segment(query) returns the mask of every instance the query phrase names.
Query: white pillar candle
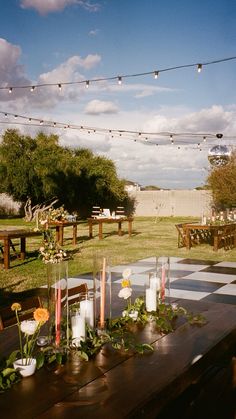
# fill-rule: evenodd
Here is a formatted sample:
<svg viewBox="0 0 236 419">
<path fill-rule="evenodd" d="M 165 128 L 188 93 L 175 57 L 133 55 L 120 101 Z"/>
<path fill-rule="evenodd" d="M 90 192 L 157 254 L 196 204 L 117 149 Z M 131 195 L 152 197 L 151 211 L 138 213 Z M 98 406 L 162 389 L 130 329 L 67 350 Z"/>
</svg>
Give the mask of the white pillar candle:
<svg viewBox="0 0 236 419">
<path fill-rule="evenodd" d="M 157 307 L 157 298 L 156 290 L 152 288 L 147 288 L 146 291 L 146 309 L 148 312 L 152 311 L 156 311 Z"/>
<path fill-rule="evenodd" d="M 156 289 L 154 290 L 159 291 L 160 287 L 160 281 L 159 277 L 155 276 L 151 276 L 150 279 L 150 288 L 152 289 Z"/>
<path fill-rule="evenodd" d="M 72 337 L 72 342 L 76 344 L 76 346 L 79 346 L 81 340 L 85 340 L 86 333 L 85 324 L 85 318 L 79 314 L 74 314 L 76 315 L 72 315 L 71 319 Z"/>
<path fill-rule="evenodd" d="M 82 300 L 80 303 L 80 309 L 81 317 L 82 315 L 85 319 L 86 324 L 87 323 L 90 328 L 94 328 L 94 308 L 93 301 L 91 300 L 85 299 L 87 300 Z"/>
</svg>

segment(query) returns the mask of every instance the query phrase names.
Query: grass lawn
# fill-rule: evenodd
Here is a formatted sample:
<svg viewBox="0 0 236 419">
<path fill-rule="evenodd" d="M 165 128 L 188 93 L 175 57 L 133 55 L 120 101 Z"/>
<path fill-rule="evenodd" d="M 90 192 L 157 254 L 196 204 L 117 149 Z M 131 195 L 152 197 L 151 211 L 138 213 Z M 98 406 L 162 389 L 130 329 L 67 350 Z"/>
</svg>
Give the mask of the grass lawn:
<svg viewBox="0 0 236 419">
<path fill-rule="evenodd" d="M 135 217 L 133 224 L 133 234 L 130 239 L 127 233 L 127 222 L 122 225 L 124 233 L 122 237 L 117 236 L 117 224 L 111 224 L 103 225 L 104 236 L 103 240 L 98 240 L 98 226 L 94 226 L 94 239 L 88 239 L 88 226 L 86 221 L 81 221 L 78 226 L 78 241 L 77 246 L 72 246 L 72 227 L 65 228 L 64 233 L 65 238 L 64 243 L 64 248 L 72 253 L 73 259 L 69 261 L 69 276 L 75 276 L 81 273 L 91 272 L 93 265 L 93 256 L 96 251 L 108 256 L 111 261 L 111 265 L 124 264 L 148 257 L 164 255 L 186 258 L 220 261 L 236 261 L 236 248 L 228 251 L 221 249 L 217 252 L 214 252 L 212 247 L 206 244 L 195 246 L 189 251 L 184 248 L 177 249 L 177 231 L 175 227 L 176 223 L 197 221 L 197 218 L 187 217 L 164 217 L 160 218 L 152 217 Z M 39 236 L 32 238 L 26 238 L 26 244 L 27 256 L 25 261 L 15 258 L 11 260 L 11 268 L 5 272 L 0 265 L 0 290 L 4 290 L 17 292 L 40 286 L 46 284 L 46 267 L 38 256 L 38 251 L 43 239 Z M 34 225 L 27 223 L 22 219 L 0 219 L 0 229 L 16 227 L 34 227 Z"/>
</svg>

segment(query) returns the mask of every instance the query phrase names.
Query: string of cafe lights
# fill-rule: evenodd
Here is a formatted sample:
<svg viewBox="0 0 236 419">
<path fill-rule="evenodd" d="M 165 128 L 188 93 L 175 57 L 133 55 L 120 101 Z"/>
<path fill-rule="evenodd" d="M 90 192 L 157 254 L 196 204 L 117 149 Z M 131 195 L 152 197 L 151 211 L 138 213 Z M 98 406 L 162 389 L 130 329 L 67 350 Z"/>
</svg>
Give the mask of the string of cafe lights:
<svg viewBox="0 0 236 419">
<path fill-rule="evenodd" d="M 21 85 L 8 85 L 0 86 L 0 91 L 8 91 L 10 95 L 14 90 L 19 89 L 28 89 L 32 92 L 39 88 L 50 87 L 57 87 L 61 92 L 63 86 L 76 85 L 84 85 L 87 89 L 92 84 L 100 82 L 109 81 L 117 81 L 118 84 L 121 85 L 124 79 L 146 76 L 152 75 L 156 80 L 161 73 L 177 70 L 188 68 L 196 68 L 198 73 L 200 73 L 204 67 L 229 61 L 236 60 L 236 55 L 231 57 L 223 58 L 210 61 L 179 65 L 163 68 L 158 68 L 150 71 L 130 74 L 124 74 L 107 77 L 96 78 L 73 81 L 61 82 L 63 81 L 48 83 L 40 83 Z"/>
<path fill-rule="evenodd" d="M 66 122 L 53 121 L 22 115 L 1 111 L 0 110 L 0 115 L 4 116 L 4 121 L 0 120 L 0 124 L 5 125 L 19 125 L 35 127 L 54 128 L 52 129 L 77 130 L 89 134 L 107 135 L 111 138 L 120 138 L 133 140 L 135 142 L 142 143 L 148 145 L 161 146 L 165 146 L 169 145 L 174 146 L 178 146 L 178 150 L 183 147 L 196 149 L 200 151 L 206 148 L 215 141 L 221 142 L 224 134 L 216 133 L 217 134 L 212 133 L 170 132 L 167 131 L 153 132 L 130 130 L 105 128 L 65 123 Z M 229 141 L 235 141 L 235 136 L 225 136 L 223 137 Z"/>
</svg>

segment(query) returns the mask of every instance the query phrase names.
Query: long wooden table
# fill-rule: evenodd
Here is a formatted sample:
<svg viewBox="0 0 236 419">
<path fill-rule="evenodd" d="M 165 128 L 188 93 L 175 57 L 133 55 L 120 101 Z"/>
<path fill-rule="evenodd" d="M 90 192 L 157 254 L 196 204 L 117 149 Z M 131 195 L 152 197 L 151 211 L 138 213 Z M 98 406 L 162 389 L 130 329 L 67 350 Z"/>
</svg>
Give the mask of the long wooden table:
<svg viewBox="0 0 236 419">
<path fill-rule="evenodd" d="M 26 238 L 37 236 L 41 235 L 41 233 L 37 231 L 37 232 L 30 230 L 17 229 L 13 230 L 0 230 L 0 238 L 3 242 L 3 252 L 4 266 L 5 270 L 10 268 L 10 243 L 12 239 L 16 239 L 19 238 L 20 240 L 20 256 L 21 260 L 25 260 L 26 250 Z"/>
<path fill-rule="evenodd" d="M 188 249 L 192 248 L 191 233 L 195 233 L 206 232 L 206 238 L 209 243 L 213 245 L 213 250 L 216 251 L 219 249 L 221 244 L 223 240 L 228 240 L 230 243 L 229 248 L 236 247 L 236 223 L 232 223 L 216 225 L 208 224 L 209 225 L 195 223 L 189 224 L 185 223 L 187 224 L 183 224 L 183 228 L 185 233 L 186 248 Z"/>
<path fill-rule="evenodd" d="M 127 222 L 128 224 L 128 233 L 130 237 L 132 234 L 132 226 L 133 218 L 131 217 L 125 217 L 115 218 L 109 217 L 111 218 L 105 217 L 97 217 L 95 218 L 88 218 L 89 233 L 89 237 L 92 238 L 93 236 L 93 226 L 98 224 L 99 228 L 99 239 L 101 240 L 103 237 L 103 224 L 107 224 L 116 223 L 118 226 L 118 235 L 121 236 L 122 234 L 122 223 Z"/>
<path fill-rule="evenodd" d="M 56 241 L 61 245 L 59 246 L 63 246 L 64 238 L 64 228 L 69 227 L 71 226 L 73 230 L 73 245 L 76 245 L 77 243 L 77 228 L 78 222 L 74 221 L 75 222 L 65 221 L 49 221 L 45 226 L 46 230 L 48 228 L 55 228 L 56 230 Z"/>
<path fill-rule="evenodd" d="M 32 376 L 22 380 L 0 396 L 0 409 L 2 418 L 27 419 L 37 418 L 44 419 L 59 418 L 67 419 L 76 418 L 107 419 L 140 418 L 151 419 L 176 417 L 181 418 L 218 418 L 231 419 L 228 411 L 235 408 L 235 391 L 232 385 L 232 371 L 230 362 L 236 350 L 236 307 L 217 303 L 189 301 L 185 300 L 181 305 L 205 316 L 207 323 L 202 327 L 194 326 L 182 321 L 177 321 L 175 331 L 167 335 L 159 335 L 152 323 L 143 328 L 134 328 L 134 332 L 139 340 L 154 343 L 154 352 L 147 355 L 137 355 L 115 351 L 108 346 L 103 348 L 95 358 L 88 362 L 69 362 L 55 372 L 45 366 Z M 17 341 L 17 331 L 14 326 L 0 333 L 0 346 L 2 355 L 8 353 L 10 349 L 14 349 Z M 190 406 L 198 412 L 199 416 L 186 416 L 186 410 Z M 219 384 L 212 388 L 212 383 L 217 382 L 217 372 L 221 371 Z M 205 397 L 202 407 L 201 396 Z M 225 398 L 220 398 L 225 390 Z"/>
</svg>

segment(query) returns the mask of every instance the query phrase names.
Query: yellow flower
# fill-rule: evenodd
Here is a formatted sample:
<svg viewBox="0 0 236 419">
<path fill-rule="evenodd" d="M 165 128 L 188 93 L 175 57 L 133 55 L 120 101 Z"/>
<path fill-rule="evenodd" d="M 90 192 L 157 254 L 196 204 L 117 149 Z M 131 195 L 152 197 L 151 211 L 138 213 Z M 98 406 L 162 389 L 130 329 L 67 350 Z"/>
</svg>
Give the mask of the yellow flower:
<svg viewBox="0 0 236 419">
<path fill-rule="evenodd" d="M 20 304 L 18 303 L 13 303 L 11 306 L 11 310 L 14 311 L 20 311 L 22 309 Z"/>
<path fill-rule="evenodd" d="M 121 283 L 122 288 L 129 287 L 131 286 L 131 283 L 129 279 L 123 279 Z"/>
<path fill-rule="evenodd" d="M 34 318 L 37 322 L 44 323 L 49 319 L 49 313 L 47 309 L 43 308 L 37 308 L 34 312 L 33 317 L 34 315 Z"/>
</svg>

